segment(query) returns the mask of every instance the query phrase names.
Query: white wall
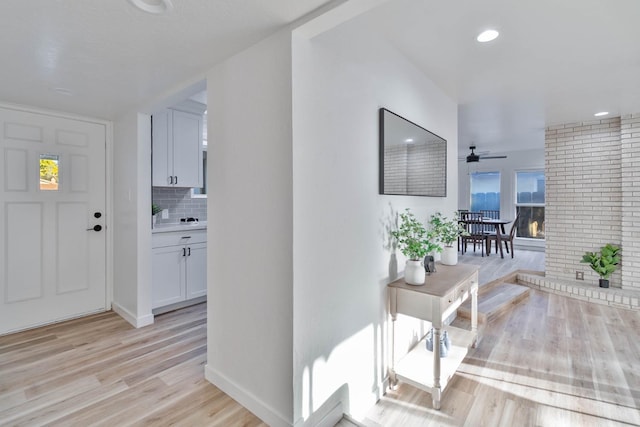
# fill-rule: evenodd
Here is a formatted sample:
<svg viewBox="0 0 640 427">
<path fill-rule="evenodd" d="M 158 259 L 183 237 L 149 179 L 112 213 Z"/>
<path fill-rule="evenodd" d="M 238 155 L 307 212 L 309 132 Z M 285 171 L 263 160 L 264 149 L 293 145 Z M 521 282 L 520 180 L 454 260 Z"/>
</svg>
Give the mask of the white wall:
<svg viewBox="0 0 640 427">
<path fill-rule="evenodd" d="M 383 392 L 381 385 L 387 371 L 387 285 L 404 266 L 404 259 L 399 252 L 396 270 L 394 254 L 389 247 L 389 227 L 393 226 L 395 214 L 408 206 L 424 222 L 434 211 L 453 212 L 457 207 L 457 105 L 400 54 L 377 36 L 376 31 L 362 26 L 355 19 L 308 42 L 301 36 L 294 38 L 293 61 L 293 236 L 294 306 L 293 338 L 294 418 L 297 424 L 313 425 L 336 405 L 342 405 L 344 411 L 360 418 Z M 388 196 L 378 195 L 378 109 L 384 106 L 448 140 L 448 177 L 446 198 Z M 415 340 L 419 323 L 406 321 L 405 339 Z"/>
<path fill-rule="evenodd" d="M 151 312 L 151 217 L 150 213 L 151 199 L 151 172 L 150 115 L 131 113 L 125 115 L 114 123 L 113 200 L 113 262 L 114 274 L 113 309 L 137 328 L 153 323 L 153 316 Z"/>
<path fill-rule="evenodd" d="M 291 32 L 283 31 L 218 65 L 208 73 L 208 152 L 209 156 L 208 199 L 208 359 L 204 374 L 211 381 L 272 426 L 292 425 L 292 270 L 292 232 L 291 89 Z"/>
</svg>

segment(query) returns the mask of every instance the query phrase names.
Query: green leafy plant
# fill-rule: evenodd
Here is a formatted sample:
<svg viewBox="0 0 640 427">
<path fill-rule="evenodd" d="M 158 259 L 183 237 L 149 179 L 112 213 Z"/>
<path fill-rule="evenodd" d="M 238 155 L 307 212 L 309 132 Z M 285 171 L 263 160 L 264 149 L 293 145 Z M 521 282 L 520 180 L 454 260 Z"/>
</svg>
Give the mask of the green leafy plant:
<svg viewBox="0 0 640 427">
<path fill-rule="evenodd" d="M 454 211 L 454 215 L 452 219 L 445 218 L 439 211 L 431 216 L 429 223 L 431 226 L 434 234 L 438 241 L 448 247 L 453 245 L 453 243 L 457 242 L 458 237 L 462 235 L 469 235 L 462 224 L 460 224 L 458 213 Z"/>
<path fill-rule="evenodd" d="M 418 221 L 408 208 L 402 213 L 400 213 L 400 218 L 402 222 L 398 230 L 391 231 L 391 233 L 398 243 L 401 252 L 409 259 L 415 261 L 422 260 L 428 253 L 441 250 L 440 246 L 436 243 L 432 232 L 428 232 L 420 221 Z"/>
<path fill-rule="evenodd" d="M 162 208 L 155 204 L 152 204 L 152 216 L 157 214 L 161 212 L 162 210 Z"/>
<path fill-rule="evenodd" d="M 611 244 L 607 244 L 601 248 L 600 252 L 586 252 L 580 262 L 589 264 L 592 269 L 603 279 L 607 280 L 609 277 L 615 270 L 620 261 L 620 247 Z"/>
</svg>

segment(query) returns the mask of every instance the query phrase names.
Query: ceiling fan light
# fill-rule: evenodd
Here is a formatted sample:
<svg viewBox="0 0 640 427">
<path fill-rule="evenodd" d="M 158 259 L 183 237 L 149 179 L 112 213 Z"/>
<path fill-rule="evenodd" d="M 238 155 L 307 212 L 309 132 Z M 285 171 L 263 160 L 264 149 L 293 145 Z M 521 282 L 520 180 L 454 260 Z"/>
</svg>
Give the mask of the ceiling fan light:
<svg viewBox="0 0 640 427">
<path fill-rule="evenodd" d="M 466 157 L 466 162 L 468 163 L 479 162 L 480 157 L 478 155 L 474 154 L 471 154 Z"/>
<path fill-rule="evenodd" d="M 476 40 L 481 43 L 489 42 L 496 39 L 499 35 L 498 31 L 491 29 L 489 29 L 484 31 L 477 36 Z"/>
</svg>

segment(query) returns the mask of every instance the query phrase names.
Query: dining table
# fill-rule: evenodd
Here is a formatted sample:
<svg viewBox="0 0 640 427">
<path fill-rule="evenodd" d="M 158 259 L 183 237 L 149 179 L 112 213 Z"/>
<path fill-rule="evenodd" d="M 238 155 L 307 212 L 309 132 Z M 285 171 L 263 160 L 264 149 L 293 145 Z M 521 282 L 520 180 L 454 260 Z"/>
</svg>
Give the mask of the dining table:
<svg viewBox="0 0 640 427">
<path fill-rule="evenodd" d="M 509 219 L 495 218 L 483 217 L 477 220 L 468 220 L 461 221 L 467 224 L 480 225 L 490 225 L 494 227 L 496 232 L 497 247 L 499 247 L 501 258 L 504 258 L 504 254 L 502 244 L 502 240 L 501 238 L 503 234 L 506 234 L 505 225 L 510 223 L 514 220 Z M 487 255 L 491 254 L 490 253 L 490 245 L 487 240 Z"/>
</svg>

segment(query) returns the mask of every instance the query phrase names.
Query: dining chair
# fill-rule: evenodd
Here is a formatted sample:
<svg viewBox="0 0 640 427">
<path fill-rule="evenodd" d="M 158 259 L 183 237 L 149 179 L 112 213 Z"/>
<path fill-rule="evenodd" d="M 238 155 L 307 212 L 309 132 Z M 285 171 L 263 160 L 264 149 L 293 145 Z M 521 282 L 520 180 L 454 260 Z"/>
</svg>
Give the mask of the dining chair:
<svg viewBox="0 0 640 427">
<path fill-rule="evenodd" d="M 469 210 L 467 209 L 458 209 L 457 214 L 458 212 L 458 217 L 460 224 L 461 224 L 466 228 L 462 218 L 464 213 L 469 212 Z M 462 253 L 462 236 L 458 235 L 458 251 Z"/>
<path fill-rule="evenodd" d="M 463 255 L 467 251 L 468 243 L 472 242 L 474 251 L 476 251 L 476 245 L 480 243 L 481 254 L 484 258 L 485 247 L 488 243 L 486 235 L 483 230 L 482 217 L 482 213 L 478 212 L 461 212 L 461 221 L 464 225 L 468 235 L 461 236 L 461 251 Z"/>
<path fill-rule="evenodd" d="M 479 212 L 482 214 L 483 218 L 499 219 L 500 217 L 500 211 L 498 210 L 480 210 Z M 495 227 L 490 224 L 486 224 L 488 225 L 484 225 L 483 230 L 486 234 L 491 234 L 495 233 Z"/>
<path fill-rule="evenodd" d="M 500 234 L 500 241 L 504 242 L 507 253 L 511 252 L 511 258 L 514 258 L 514 251 L 513 244 L 520 213 L 518 212 L 513 222 L 508 234 Z M 487 247 L 489 248 L 488 251 L 490 250 L 491 242 L 494 241 L 496 253 L 498 252 L 499 248 L 497 245 L 498 243 L 496 232 L 487 235 L 488 242 Z"/>
</svg>

